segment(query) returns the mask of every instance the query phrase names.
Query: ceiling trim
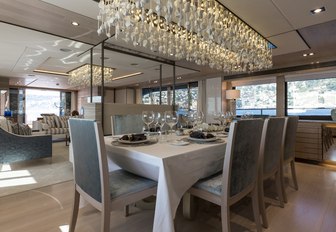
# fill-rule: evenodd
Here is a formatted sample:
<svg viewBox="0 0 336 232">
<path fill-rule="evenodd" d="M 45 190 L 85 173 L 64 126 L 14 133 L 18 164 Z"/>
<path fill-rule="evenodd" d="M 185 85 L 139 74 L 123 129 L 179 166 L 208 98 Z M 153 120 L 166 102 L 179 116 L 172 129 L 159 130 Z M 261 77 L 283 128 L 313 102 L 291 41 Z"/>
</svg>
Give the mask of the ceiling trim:
<svg viewBox="0 0 336 232">
<path fill-rule="evenodd" d="M 276 74 L 290 73 L 291 72 L 308 70 L 315 69 L 330 67 L 336 67 L 336 61 L 328 61 L 330 62 L 326 62 L 315 64 L 304 65 L 289 67 L 276 69 L 266 70 L 248 73 L 242 74 L 232 75 L 224 76 L 224 80 L 233 80 L 235 79 L 248 77 L 261 76 Z"/>
</svg>

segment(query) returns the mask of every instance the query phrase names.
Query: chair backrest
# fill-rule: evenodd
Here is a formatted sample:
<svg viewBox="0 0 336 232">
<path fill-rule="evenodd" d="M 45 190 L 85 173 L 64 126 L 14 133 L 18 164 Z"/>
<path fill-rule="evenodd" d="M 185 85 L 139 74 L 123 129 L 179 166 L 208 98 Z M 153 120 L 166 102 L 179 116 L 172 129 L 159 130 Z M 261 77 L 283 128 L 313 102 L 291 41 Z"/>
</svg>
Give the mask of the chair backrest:
<svg viewBox="0 0 336 232">
<path fill-rule="evenodd" d="M 261 138 L 263 125 L 263 120 L 259 119 L 248 119 L 231 123 L 225 155 L 223 171 L 223 189 L 227 188 L 227 192 L 224 191 L 223 197 L 228 199 L 240 195 L 244 195 L 253 189 L 257 180 Z"/>
<path fill-rule="evenodd" d="M 265 120 L 263 130 L 261 146 L 261 170 L 264 176 L 270 175 L 276 171 L 280 166 L 280 161 L 282 157 L 283 152 L 284 136 L 283 137 L 285 122 L 285 118 L 275 117 L 273 118 L 269 118 Z"/>
<path fill-rule="evenodd" d="M 98 203 L 103 203 L 105 197 L 105 193 L 108 179 L 108 173 L 106 153 L 101 125 L 94 120 L 70 118 L 69 121 L 71 143 L 73 148 L 74 166 L 74 177 L 76 188 L 79 188 Z"/>
<path fill-rule="evenodd" d="M 290 116 L 292 117 L 287 117 L 286 129 L 285 134 L 284 155 L 284 161 L 291 159 L 293 159 L 295 156 L 295 149 L 296 135 L 298 124 L 298 120 L 300 119 L 296 116 Z"/>
<path fill-rule="evenodd" d="M 112 115 L 111 117 L 112 135 L 117 135 L 133 133 L 142 133 L 144 124 L 142 120 L 142 116 L 138 114 L 130 114 L 128 115 Z"/>
</svg>

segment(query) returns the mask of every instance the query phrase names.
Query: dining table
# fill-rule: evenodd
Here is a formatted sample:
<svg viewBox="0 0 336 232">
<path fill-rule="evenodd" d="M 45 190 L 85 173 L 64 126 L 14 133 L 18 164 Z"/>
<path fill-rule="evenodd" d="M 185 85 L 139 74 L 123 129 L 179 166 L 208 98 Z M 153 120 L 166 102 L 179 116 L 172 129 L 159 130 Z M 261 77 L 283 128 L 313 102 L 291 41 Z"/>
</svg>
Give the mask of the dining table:
<svg viewBox="0 0 336 232">
<path fill-rule="evenodd" d="M 158 182 L 154 217 L 153 232 L 174 232 L 174 218 L 179 204 L 185 192 L 200 179 L 207 177 L 222 170 L 223 166 L 223 162 L 226 146 L 226 137 L 209 142 L 196 142 L 192 141 L 183 143 L 176 142 L 155 142 L 140 144 L 119 144 L 115 137 L 109 136 L 104 137 L 109 166 L 109 169 L 112 170 L 119 167 L 132 173 L 154 180 Z M 179 141 L 181 141 L 181 137 L 178 137 Z"/>
</svg>

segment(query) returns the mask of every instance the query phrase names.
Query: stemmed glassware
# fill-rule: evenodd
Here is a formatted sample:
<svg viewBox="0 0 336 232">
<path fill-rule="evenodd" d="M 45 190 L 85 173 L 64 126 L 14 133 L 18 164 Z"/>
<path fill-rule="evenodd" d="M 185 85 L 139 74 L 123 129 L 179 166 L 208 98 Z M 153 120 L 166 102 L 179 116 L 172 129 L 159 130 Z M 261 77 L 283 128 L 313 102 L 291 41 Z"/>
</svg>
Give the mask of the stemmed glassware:
<svg viewBox="0 0 336 232">
<path fill-rule="evenodd" d="M 194 127 L 195 129 L 198 125 L 202 124 L 204 117 L 204 115 L 202 111 L 196 111 L 196 113 L 195 111 L 193 115 L 194 123 Z"/>
<path fill-rule="evenodd" d="M 177 124 L 178 121 L 177 114 L 175 111 L 166 111 L 165 114 L 165 122 L 167 123 L 170 128 L 171 133 L 172 135 L 172 130 L 173 126 Z"/>
<path fill-rule="evenodd" d="M 153 123 L 154 119 L 155 116 L 153 111 L 143 111 L 142 114 L 142 119 L 145 124 L 146 124 L 148 133 L 150 132 L 150 124 Z"/>
</svg>

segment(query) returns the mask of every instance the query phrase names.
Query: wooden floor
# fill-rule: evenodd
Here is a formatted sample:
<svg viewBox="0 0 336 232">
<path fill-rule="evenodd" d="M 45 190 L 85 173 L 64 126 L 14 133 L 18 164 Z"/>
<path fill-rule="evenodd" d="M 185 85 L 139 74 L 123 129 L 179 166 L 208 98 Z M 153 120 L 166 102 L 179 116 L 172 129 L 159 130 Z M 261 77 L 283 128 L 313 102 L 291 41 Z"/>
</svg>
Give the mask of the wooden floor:
<svg viewBox="0 0 336 232">
<path fill-rule="evenodd" d="M 289 201 L 284 208 L 268 205 L 267 210 L 270 227 L 263 231 L 276 232 L 336 232 L 336 169 L 307 164 L 296 163 L 299 185 L 299 191 L 295 191 L 288 186 L 287 190 Z M 68 225 L 73 197 L 73 186 L 71 181 L 7 196 L 0 198 L 0 232 L 63 232 L 68 231 Z M 209 203 L 198 200 L 199 209 L 195 220 L 191 221 L 184 219 L 180 207 L 178 210 L 175 221 L 176 231 L 187 232 L 204 232 L 221 231 L 219 208 Z M 132 215 L 125 219 L 121 210 L 113 211 L 111 215 L 111 231 L 136 232 L 152 231 L 154 211 L 132 207 Z M 246 199 L 232 208 L 232 231 L 254 231 L 254 225 L 251 221 L 251 214 L 250 199 Z M 90 206 L 85 206 L 80 211 L 76 232 L 100 232 L 100 214 Z M 273 185 L 269 185 L 268 191 L 271 195 Z"/>
</svg>

